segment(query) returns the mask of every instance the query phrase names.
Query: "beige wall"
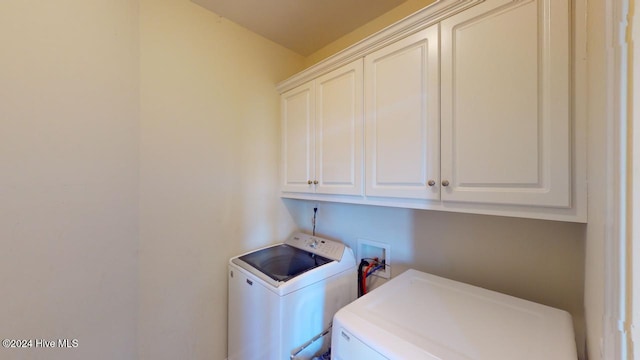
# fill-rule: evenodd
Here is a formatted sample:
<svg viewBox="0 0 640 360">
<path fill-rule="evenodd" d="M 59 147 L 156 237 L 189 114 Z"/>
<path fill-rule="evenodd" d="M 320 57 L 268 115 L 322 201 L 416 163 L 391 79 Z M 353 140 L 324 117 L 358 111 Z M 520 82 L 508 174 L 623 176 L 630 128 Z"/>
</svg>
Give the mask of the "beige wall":
<svg viewBox="0 0 640 360">
<path fill-rule="evenodd" d="M 302 58 L 186 0 L 141 0 L 141 92 L 140 153 L 141 161 L 140 184 L 140 282 L 139 337 L 141 359 L 222 359 L 226 358 L 227 304 L 227 263 L 229 258 L 242 252 L 284 239 L 295 226 L 278 196 L 277 189 L 279 150 L 279 97 L 274 84 L 302 68 Z"/>
<path fill-rule="evenodd" d="M 185 0 L 133 1 L 59 1 L 52 3 L 19 0 L 0 3 L 0 123 L 0 245 L 0 278 L 4 288 L 0 303 L 0 333 L 7 338 L 79 339 L 78 349 L 34 350 L 0 349 L 1 359 L 46 359 L 224 359 L 226 355 L 226 263 L 231 255 L 282 239 L 295 225 L 275 193 L 279 144 L 279 98 L 274 84 L 300 69 L 304 59 Z"/>
<path fill-rule="evenodd" d="M 628 94 L 630 107 L 629 111 L 630 139 L 630 148 L 628 154 L 628 163 L 630 175 L 628 193 L 629 211 L 627 219 L 630 233 L 628 246 L 630 250 L 627 260 L 629 264 L 628 271 L 632 274 L 627 280 L 628 292 L 627 297 L 630 313 L 627 313 L 627 326 L 637 327 L 640 322 L 640 104 L 640 42 L 634 40 L 630 47 L 631 57 L 628 78 L 631 84 Z M 640 9 L 637 5 L 632 8 L 632 35 L 633 39 L 640 39 Z M 640 335 L 635 331 L 628 335 L 636 344 L 640 344 Z M 632 348 L 634 359 L 640 359 L 640 345 Z"/>
<path fill-rule="evenodd" d="M 336 40 L 319 50 L 305 58 L 305 67 L 308 67 L 346 48 L 364 39 L 370 35 L 408 16 L 434 2 L 436 0 L 408 0 L 400 5 L 375 19 Z"/>
<path fill-rule="evenodd" d="M 75 1 L 69 0 L 47 1 L 3 0 L 0 4 L 0 281 L 2 285 L 0 300 L 0 334 L 3 339 L 77 339 L 79 347 L 74 349 L 0 349 L 0 359 L 136 359 L 138 215 L 138 7 L 136 1 Z"/>
<path fill-rule="evenodd" d="M 604 0 L 589 1 L 588 20 L 589 35 L 588 39 L 589 93 L 589 104 L 588 108 L 589 118 L 589 151 L 588 155 L 589 163 L 588 175 L 589 183 L 589 200 L 585 268 L 585 303 L 588 359 L 606 359 L 601 354 L 604 336 L 605 316 L 605 272 L 606 260 L 605 241 L 610 231 L 608 219 L 610 214 L 607 194 L 612 185 L 609 181 L 608 176 L 611 172 L 610 151 L 612 144 L 608 143 L 611 123 L 607 123 L 607 113 L 606 109 L 607 95 L 605 91 L 607 84 L 606 33 L 605 20 L 606 13 Z"/>
</svg>

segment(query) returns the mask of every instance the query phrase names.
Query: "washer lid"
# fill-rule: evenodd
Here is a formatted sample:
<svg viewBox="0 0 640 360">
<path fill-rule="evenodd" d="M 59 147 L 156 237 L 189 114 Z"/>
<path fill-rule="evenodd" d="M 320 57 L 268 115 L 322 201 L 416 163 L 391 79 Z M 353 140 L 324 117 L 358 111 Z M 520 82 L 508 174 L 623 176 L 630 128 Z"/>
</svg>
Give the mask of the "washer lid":
<svg viewBox="0 0 640 360">
<path fill-rule="evenodd" d="M 333 261 L 324 257 L 284 244 L 280 244 L 253 252 L 240 257 L 238 259 L 263 273 L 272 279 L 281 282 L 285 282 L 312 269 L 326 264 Z M 241 262 L 232 261 L 242 267 L 246 267 Z"/>
</svg>

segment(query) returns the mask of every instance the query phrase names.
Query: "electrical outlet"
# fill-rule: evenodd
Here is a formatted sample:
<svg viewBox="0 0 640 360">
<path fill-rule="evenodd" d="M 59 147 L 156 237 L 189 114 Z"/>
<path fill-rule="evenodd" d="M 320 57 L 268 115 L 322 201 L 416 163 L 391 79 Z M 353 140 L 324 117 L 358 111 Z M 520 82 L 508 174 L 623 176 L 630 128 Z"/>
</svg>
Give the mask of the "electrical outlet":
<svg viewBox="0 0 640 360">
<path fill-rule="evenodd" d="M 375 241 L 363 239 L 357 239 L 357 258 L 358 262 L 364 258 L 378 258 L 379 261 L 385 264 L 385 267 L 373 273 L 373 275 L 388 279 L 391 277 L 391 269 L 390 246 L 391 245 Z"/>
</svg>

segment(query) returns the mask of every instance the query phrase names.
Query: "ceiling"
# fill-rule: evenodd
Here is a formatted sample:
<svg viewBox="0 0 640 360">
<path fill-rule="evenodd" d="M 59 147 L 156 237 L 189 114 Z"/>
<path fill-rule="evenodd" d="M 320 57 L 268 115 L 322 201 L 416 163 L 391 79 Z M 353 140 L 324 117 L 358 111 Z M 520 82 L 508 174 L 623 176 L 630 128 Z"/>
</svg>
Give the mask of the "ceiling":
<svg viewBox="0 0 640 360">
<path fill-rule="evenodd" d="M 279 44 L 303 56 L 307 56 L 406 1 L 407 0 L 191 0 L 207 9 Z"/>
</svg>

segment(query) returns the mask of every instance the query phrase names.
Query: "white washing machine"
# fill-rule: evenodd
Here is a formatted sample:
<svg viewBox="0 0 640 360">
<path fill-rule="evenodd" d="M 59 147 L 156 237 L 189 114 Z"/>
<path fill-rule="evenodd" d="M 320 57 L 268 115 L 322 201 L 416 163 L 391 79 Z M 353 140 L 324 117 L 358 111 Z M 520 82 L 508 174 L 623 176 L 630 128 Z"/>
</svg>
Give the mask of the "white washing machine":
<svg viewBox="0 0 640 360">
<path fill-rule="evenodd" d="M 332 343 L 332 360 L 342 360 L 423 359 L 430 360 L 577 360 L 577 355 L 571 317 L 567 312 L 539 304 L 414 270 L 409 270 L 340 310 L 334 317 Z"/>
<path fill-rule="evenodd" d="M 355 257 L 353 251 L 342 243 L 296 232 L 283 243 L 256 250 L 230 259 L 229 266 L 228 360 L 262 360 L 309 359 L 329 349 L 331 332 L 327 330 L 336 311 L 356 299 L 357 281 Z"/>
</svg>

